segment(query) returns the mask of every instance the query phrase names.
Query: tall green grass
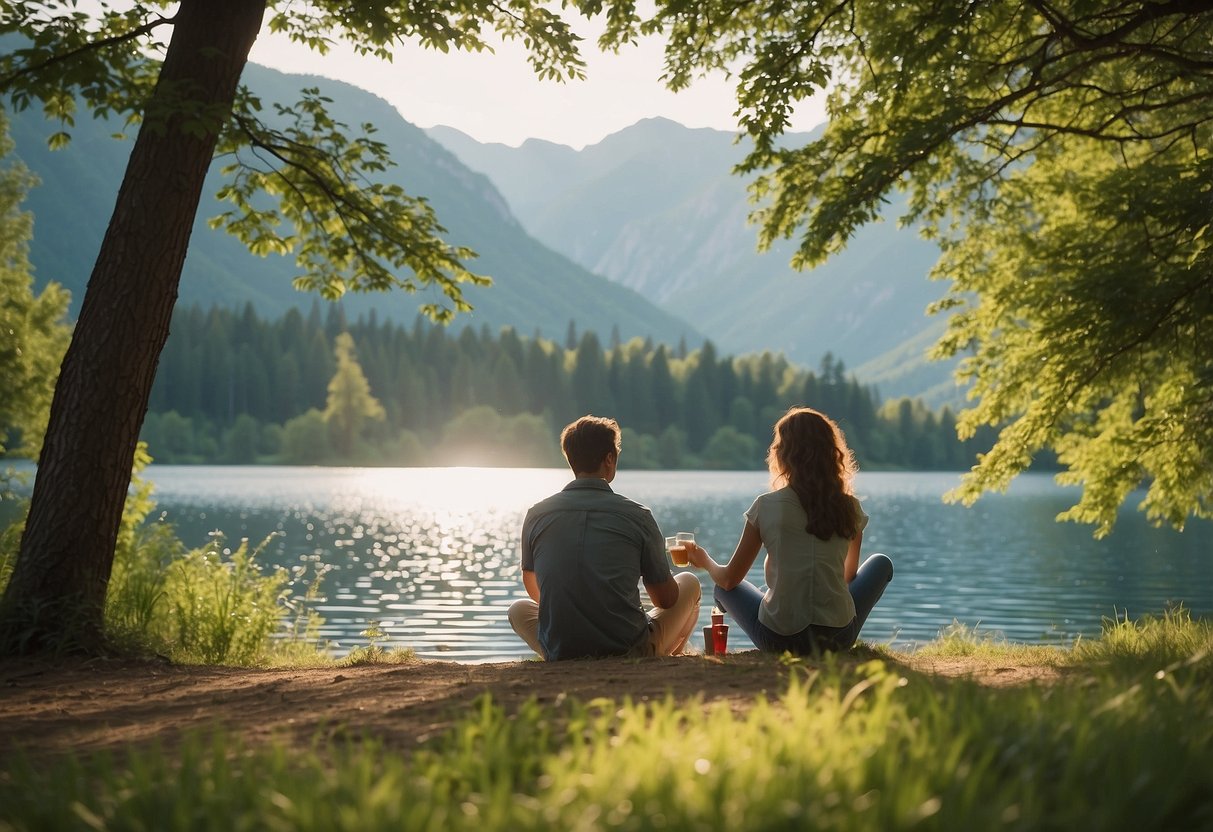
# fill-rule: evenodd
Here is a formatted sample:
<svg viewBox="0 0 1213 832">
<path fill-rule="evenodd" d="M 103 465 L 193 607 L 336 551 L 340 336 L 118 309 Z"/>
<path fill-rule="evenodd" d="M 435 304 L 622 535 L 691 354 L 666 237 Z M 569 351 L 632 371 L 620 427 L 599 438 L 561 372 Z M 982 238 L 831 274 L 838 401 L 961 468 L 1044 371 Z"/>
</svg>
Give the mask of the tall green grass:
<svg viewBox="0 0 1213 832">
<path fill-rule="evenodd" d="M 1076 661 L 1087 663 L 1100 663 L 1130 671 L 1142 665 L 1163 669 L 1178 663 L 1190 663 L 1213 654 L 1213 621 L 1193 621 L 1190 610 L 1181 605 L 1167 608 L 1161 615 L 1148 615 L 1131 620 L 1127 613 L 1104 619 L 1101 638 L 1097 640 L 1079 640 L 1071 654 Z"/>
<path fill-rule="evenodd" d="M 926 657 L 955 658 L 965 658 L 983 662 L 1001 662 L 1012 661 L 1018 663 L 1045 666 L 1053 666 L 1065 662 L 1065 651 L 1059 649 L 1061 645 L 1035 645 L 1010 642 L 1001 632 L 988 630 L 954 621 L 951 625 L 943 629 L 935 640 L 921 647 L 916 654 Z"/>
<path fill-rule="evenodd" d="M 244 539 L 231 548 L 221 533 L 215 533 L 204 546 L 189 550 L 171 526 L 156 516 L 152 485 L 139 475 L 150 459 L 140 444 L 117 540 L 104 613 L 107 638 L 118 649 L 133 655 L 158 654 L 178 663 L 248 665 L 288 661 L 301 664 L 327 658 L 316 634 L 320 621 L 311 604 L 323 575 L 264 568 L 257 559 L 271 538 L 253 547 Z M 0 531 L 0 593 L 6 584 L 19 545 L 22 522 Z"/>
<path fill-rule="evenodd" d="M 253 749 L 228 736 L 195 736 L 173 753 L 141 749 L 123 757 L 76 758 L 47 765 L 20 761 L 0 765 L 0 829 L 578 830 L 722 830 L 809 829 L 842 830 L 1147 830 L 1213 829 L 1213 660 L 1197 653 L 1160 676 L 1152 660 L 1139 663 L 1134 677 L 1108 671 L 1101 659 L 1053 684 L 998 688 L 901 672 L 895 661 L 828 657 L 818 666 L 792 665 L 786 689 L 740 710 L 729 703 L 561 699 L 547 707 L 531 701 L 510 713 L 485 696 L 443 737 L 411 753 L 357 735 L 299 750 L 282 743 Z"/>
</svg>

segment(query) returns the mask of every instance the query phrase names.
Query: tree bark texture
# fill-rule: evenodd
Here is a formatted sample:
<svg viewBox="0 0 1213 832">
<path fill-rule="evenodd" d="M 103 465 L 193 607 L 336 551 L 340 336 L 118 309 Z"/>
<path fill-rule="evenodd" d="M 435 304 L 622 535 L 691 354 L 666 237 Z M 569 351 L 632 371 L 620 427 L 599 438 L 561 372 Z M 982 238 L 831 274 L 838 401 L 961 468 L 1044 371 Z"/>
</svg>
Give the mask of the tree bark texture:
<svg viewBox="0 0 1213 832">
<path fill-rule="evenodd" d="M 100 646 L 105 598 L 137 440 L 146 412 L 159 357 L 165 343 L 202 187 L 223 121 L 230 113 L 238 82 L 262 22 L 266 0 L 182 0 L 156 85 L 145 112 L 57 383 L 19 556 L 0 609 L 0 647 L 24 652 Z"/>
</svg>

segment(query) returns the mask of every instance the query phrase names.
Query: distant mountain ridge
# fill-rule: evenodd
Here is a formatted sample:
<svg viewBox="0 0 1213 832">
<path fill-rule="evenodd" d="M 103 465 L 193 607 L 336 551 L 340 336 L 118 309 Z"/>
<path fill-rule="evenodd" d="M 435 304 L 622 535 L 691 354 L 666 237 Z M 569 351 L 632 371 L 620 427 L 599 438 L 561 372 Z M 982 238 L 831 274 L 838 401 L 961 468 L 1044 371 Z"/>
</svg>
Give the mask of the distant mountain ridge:
<svg viewBox="0 0 1213 832">
<path fill-rule="evenodd" d="M 779 350 L 798 363 L 814 367 L 827 351 L 840 358 L 863 380 L 878 384 L 884 396 L 921 395 L 935 403 L 956 401 L 960 394 L 950 377 L 950 365 L 926 362 L 924 352 L 942 329 L 942 320 L 926 317 L 925 308 L 945 291 L 926 276 L 940 254 L 936 246 L 891 219 L 862 228 L 843 252 L 812 272 L 796 273 L 788 265 L 796 245 L 784 240 L 762 255 L 756 251 L 757 230 L 746 222 L 751 207 L 744 180 L 730 172 L 746 152 L 731 133 L 705 128 L 691 129 L 664 118 L 645 119 L 581 150 L 532 139 L 517 147 L 479 142 L 453 128 L 438 126 L 426 131 L 472 168 L 489 176 L 526 229 L 538 239 L 587 268 L 639 292 L 672 313 L 692 321 L 727 354 Z M 789 145 L 812 140 L 812 133 L 786 136 Z"/>
<path fill-rule="evenodd" d="M 467 264 L 473 271 L 494 277 L 494 287 L 464 287 L 475 312 L 457 316 L 456 326 L 512 326 L 526 336 L 537 331 L 548 338 L 562 339 L 571 319 L 581 331 L 593 329 L 605 335 L 616 325 L 622 337 L 646 336 L 674 345 L 684 336 L 691 345 L 703 340 L 694 324 L 661 309 L 632 290 L 594 274 L 529 236 L 489 177 L 466 167 L 457 157 L 407 121 L 386 101 L 351 85 L 317 77 L 288 75 L 250 64 L 242 80 L 267 102 L 294 103 L 303 87 L 317 87 L 330 98 L 333 117 L 353 127 L 369 121 L 378 128 L 377 139 L 387 144 L 397 165 L 384 176 L 411 194 L 429 198 L 450 242 L 471 247 L 481 255 Z M 9 129 L 16 146 L 15 155 L 40 177 L 41 184 L 30 192 L 24 207 L 36 216 L 30 256 L 38 283 L 54 279 L 73 291 L 73 308 L 78 310 L 132 144 L 112 139 L 118 125 L 81 119 L 73 130 L 73 140 L 66 150 L 48 151 L 45 138 L 59 127 L 32 110 L 9 115 Z M 206 227 L 206 219 L 225 209 L 212 199 L 220 184 L 216 163 L 208 180 L 180 286 L 180 302 L 233 307 L 249 302 L 263 315 L 276 316 L 291 307 L 308 307 L 315 296 L 294 291 L 290 279 L 297 273 L 291 257 L 254 257 L 235 239 Z M 374 309 L 381 318 L 411 322 L 421 301 L 441 299 L 436 290 L 415 296 L 400 292 L 347 295 L 343 305 L 351 318 Z"/>
</svg>

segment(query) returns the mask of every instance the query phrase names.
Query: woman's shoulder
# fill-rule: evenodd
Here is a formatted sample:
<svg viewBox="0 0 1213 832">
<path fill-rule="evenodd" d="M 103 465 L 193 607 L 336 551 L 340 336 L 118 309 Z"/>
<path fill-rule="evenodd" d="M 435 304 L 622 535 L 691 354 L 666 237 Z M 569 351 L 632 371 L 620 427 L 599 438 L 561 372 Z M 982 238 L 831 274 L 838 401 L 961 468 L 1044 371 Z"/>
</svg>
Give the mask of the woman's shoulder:
<svg viewBox="0 0 1213 832">
<path fill-rule="evenodd" d="M 755 503 L 760 503 L 767 504 L 780 502 L 788 500 L 799 503 L 799 499 L 790 486 L 785 486 L 780 488 L 761 493 L 755 498 Z"/>
<path fill-rule="evenodd" d="M 782 515 L 789 510 L 800 509 L 801 505 L 799 498 L 789 486 L 758 494 L 746 516 L 753 520 L 759 513 L 771 517 Z"/>
<path fill-rule="evenodd" d="M 761 510 L 769 508 L 777 498 L 778 490 L 763 492 L 757 495 L 744 515 L 751 521 L 756 521 L 757 515 Z"/>
</svg>

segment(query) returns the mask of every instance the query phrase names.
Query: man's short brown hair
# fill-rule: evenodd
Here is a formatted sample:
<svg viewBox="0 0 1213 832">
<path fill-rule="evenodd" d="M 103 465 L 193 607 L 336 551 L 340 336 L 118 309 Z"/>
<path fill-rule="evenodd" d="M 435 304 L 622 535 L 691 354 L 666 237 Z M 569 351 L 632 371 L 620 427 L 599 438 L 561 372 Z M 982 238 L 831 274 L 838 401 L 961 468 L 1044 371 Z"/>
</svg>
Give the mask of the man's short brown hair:
<svg viewBox="0 0 1213 832">
<path fill-rule="evenodd" d="M 621 448 L 621 432 L 618 424 L 614 419 L 586 415 L 566 426 L 561 433 L 561 445 L 564 455 L 574 474 L 595 472 L 599 470 L 608 455 L 612 453 L 618 454 Z"/>
</svg>

